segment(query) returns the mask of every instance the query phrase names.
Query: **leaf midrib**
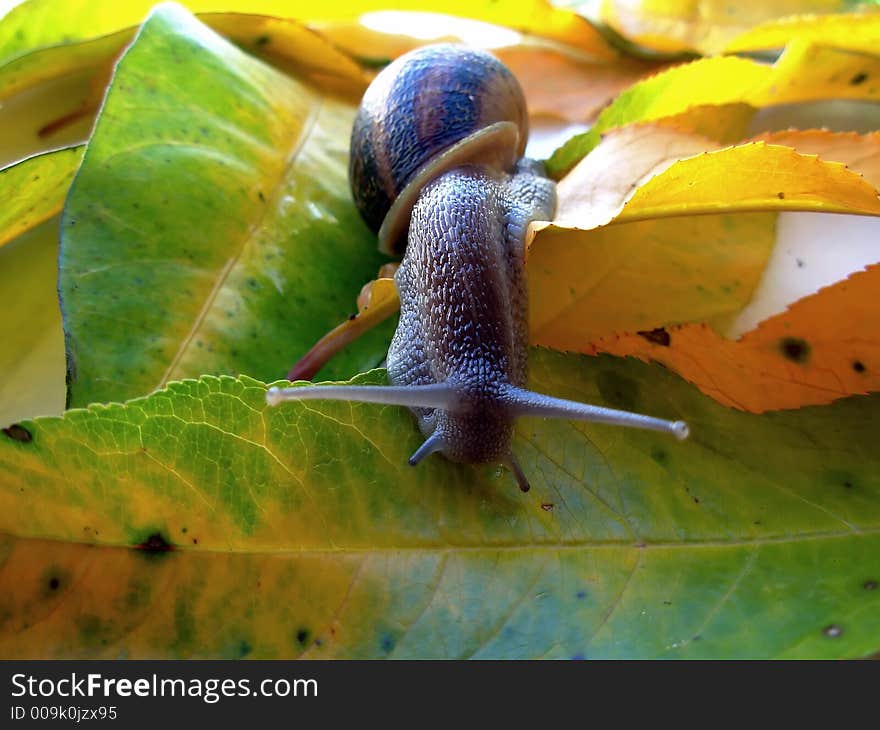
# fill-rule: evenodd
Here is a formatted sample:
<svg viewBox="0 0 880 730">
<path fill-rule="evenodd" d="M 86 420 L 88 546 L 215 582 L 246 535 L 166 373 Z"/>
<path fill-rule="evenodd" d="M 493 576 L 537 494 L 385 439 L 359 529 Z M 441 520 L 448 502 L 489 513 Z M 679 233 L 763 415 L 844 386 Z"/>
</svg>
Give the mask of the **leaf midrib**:
<svg viewBox="0 0 880 730">
<path fill-rule="evenodd" d="M 814 532 L 797 535 L 773 535 L 751 539 L 672 541 L 642 541 L 636 542 L 620 540 L 547 542 L 529 543 L 469 544 L 445 545 L 356 546 L 280 548 L 276 549 L 209 548 L 172 544 L 171 552 L 183 552 L 197 554 L 210 554 L 264 556 L 359 555 L 368 554 L 388 554 L 403 553 L 409 555 L 421 553 L 439 555 L 494 553 L 538 553 L 577 552 L 587 550 L 617 550 L 621 549 L 652 550 L 720 549 L 729 548 L 757 547 L 772 545 L 798 544 L 848 538 L 864 538 L 880 534 L 880 526 L 851 531 Z M 127 544 L 92 542 L 68 540 L 37 536 L 21 536 L 6 532 L 0 532 L 0 538 L 78 545 L 109 549 L 139 549 Z"/>
</svg>

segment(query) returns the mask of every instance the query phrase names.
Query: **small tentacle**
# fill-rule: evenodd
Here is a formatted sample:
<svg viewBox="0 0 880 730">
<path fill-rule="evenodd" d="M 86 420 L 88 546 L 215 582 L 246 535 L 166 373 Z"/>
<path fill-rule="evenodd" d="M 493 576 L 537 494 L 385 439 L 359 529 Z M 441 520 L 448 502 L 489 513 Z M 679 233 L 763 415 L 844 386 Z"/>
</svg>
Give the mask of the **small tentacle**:
<svg viewBox="0 0 880 730">
<path fill-rule="evenodd" d="M 530 484 L 521 467 L 513 453 L 511 452 L 503 463 L 514 475 L 521 491 L 524 493 L 530 491 Z"/>
<path fill-rule="evenodd" d="M 444 446 L 442 435 L 437 430 L 430 435 L 412 455 L 408 460 L 409 466 L 415 466 L 425 458 L 431 454 L 442 450 Z"/>
</svg>

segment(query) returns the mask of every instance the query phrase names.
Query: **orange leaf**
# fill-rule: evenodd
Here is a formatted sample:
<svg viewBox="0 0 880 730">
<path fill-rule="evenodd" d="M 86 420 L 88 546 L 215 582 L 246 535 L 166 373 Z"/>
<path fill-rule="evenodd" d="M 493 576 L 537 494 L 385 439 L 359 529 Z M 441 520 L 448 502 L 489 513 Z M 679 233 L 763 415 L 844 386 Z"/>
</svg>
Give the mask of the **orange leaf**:
<svg viewBox="0 0 880 730">
<path fill-rule="evenodd" d="M 795 303 L 786 311 L 767 320 L 737 341 L 726 340 L 704 324 L 693 324 L 602 339 L 583 350 L 591 354 L 607 353 L 663 363 L 722 404 L 751 412 L 824 404 L 847 396 L 880 390 L 880 341 L 875 337 L 880 328 L 880 309 L 877 305 L 877 292 L 880 288 L 880 263 Z"/>
</svg>

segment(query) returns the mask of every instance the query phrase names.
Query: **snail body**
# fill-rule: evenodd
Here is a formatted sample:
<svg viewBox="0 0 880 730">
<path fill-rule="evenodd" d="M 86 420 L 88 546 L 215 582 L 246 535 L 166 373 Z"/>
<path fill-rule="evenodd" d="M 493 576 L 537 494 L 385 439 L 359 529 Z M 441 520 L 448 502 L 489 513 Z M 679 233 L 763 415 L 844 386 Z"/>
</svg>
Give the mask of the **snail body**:
<svg viewBox="0 0 880 730">
<path fill-rule="evenodd" d="M 380 249 L 404 254 L 395 278 L 401 302 L 400 320 L 386 359 L 391 386 L 331 386 L 270 389 L 266 399 L 273 404 L 283 400 L 338 399 L 410 406 L 426 439 L 409 460 L 412 465 L 436 451 L 452 460 L 469 463 L 502 462 L 510 468 L 524 492 L 529 485 L 511 450 L 515 418 L 525 415 L 557 417 L 625 425 L 687 435 L 686 424 L 558 399 L 526 390 L 528 343 L 528 308 L 524 268 L 527 228 L 533 220 L 552 220 L 556 204 L 555 184 L 543 175 L 542 164 L 522 157 L 529 130 L 523 93 L 512 74 L 491 54 L 450 44 L 423 47 L 404 55 L 381 72 L 367 91 L 353 126 L 350 171 L 353 196 L 365 221 L 378 233 Z"/>
</svg>

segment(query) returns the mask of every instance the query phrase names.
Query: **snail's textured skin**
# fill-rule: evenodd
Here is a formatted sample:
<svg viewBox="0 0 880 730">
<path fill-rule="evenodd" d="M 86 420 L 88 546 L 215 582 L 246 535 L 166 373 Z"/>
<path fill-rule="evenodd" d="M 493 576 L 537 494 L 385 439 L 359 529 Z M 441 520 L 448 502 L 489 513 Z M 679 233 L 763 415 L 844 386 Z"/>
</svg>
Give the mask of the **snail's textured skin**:
<svg viewBox="0 0 880 730">
<path fill-rule="evenodd" d="M 444 455 L 456 461 L 479 462 L 506 460 L 509 454 L 514 420 L 505 403 L 505 385 L 525 387 L 528 339 L 526 290 L 523 263 L 525 231 L 530 220 L 551 219 L 555 208 L 555 185 L 540 174 L 538 164 L 522 159 L 513 175 L 479 166 L 461 166 L 428 183 L 413 210 L 406 253 L 395 278 L 401 301 L 401 320 L 388 353 L 388 372 L 393 385 L 453 384 L 460 392 L 460 409 L 415 409 L 422 431 L 429 436 L 436 431 L 442 438 Z"/>
<path fill-rule="evenodd" d="M 512 73 L 489 53 L 450 44 L 439 44 L 421 48 L 402 56 L 383 70 L 366 91 L 353 125 L 349 174 L 353 195 L 364 219 L 374 231 L 378 231 L 394 200 L 420 169 L 442 152 L 477 131 L 497 122 L 512 122 L 520 129 L 519 148 L 514 157 L 522 156 L 528 134 L 526 107 L 522 90 Z"/>
</svg>

